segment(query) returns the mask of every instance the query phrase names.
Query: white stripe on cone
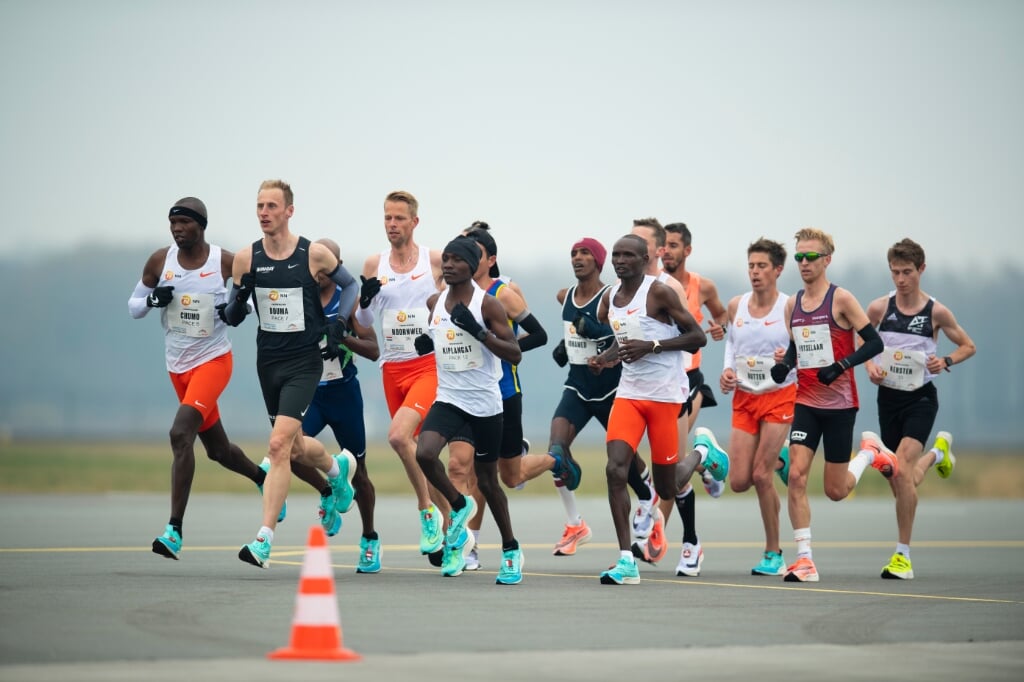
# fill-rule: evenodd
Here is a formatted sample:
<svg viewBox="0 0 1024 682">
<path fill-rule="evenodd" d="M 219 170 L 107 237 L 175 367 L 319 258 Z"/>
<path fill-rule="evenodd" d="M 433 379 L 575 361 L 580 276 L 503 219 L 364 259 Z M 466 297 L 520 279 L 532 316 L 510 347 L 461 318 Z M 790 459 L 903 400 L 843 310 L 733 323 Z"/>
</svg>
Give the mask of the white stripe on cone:
<svg viewBox="0 0 1024 682">
<path fill-rule="evenodd" d="M 334 595 L 297 596 L 293 623 L 297 625 L 326 626 L 340 626 L 340 617 L 337 602 Z"/>
</svg>

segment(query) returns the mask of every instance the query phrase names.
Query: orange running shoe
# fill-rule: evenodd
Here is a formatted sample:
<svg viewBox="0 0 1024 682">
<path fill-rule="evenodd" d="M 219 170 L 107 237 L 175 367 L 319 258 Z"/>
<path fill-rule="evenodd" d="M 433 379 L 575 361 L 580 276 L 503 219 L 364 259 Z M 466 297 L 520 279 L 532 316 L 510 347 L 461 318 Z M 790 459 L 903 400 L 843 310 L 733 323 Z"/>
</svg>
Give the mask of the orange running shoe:
<svg viewBox="0 0 1024 682">
<path fill-rule="evenodd" d="M 555 546 L 553 552 L 554 556 L 571 556 L 575 554 L 578 546 L 587 543 L 592 537 L 592 531 L 582 518 L 578 525 L 566 525 L 561 539 Z"/>
<path fill-rule="evenodd" d="M 816 568 L 812 560 L 807 557 L 799 557 L 796 562 L 787 568 L 784 578 L 785 582 L 819 582 L 819 577 Z"/>
<path fill-rule="evenodd" d="M 885 478 L 890 478 L 897 474 L 899 466 L 896 456 L 884 446 L 878 435 L 873 432 L 866 431 L 862 433 L 862 439 L 860 446 L 860 451 L 868 451 L 873 453 L 873 458 L 871 466 L 880 472 Z"/>
<path fill-rule="evenodd" d="M 657 564 L 666 555 L 668 543 L 665 537 L 664 518 L 660 510 L 655 507 L 652 512 L 654 522 L 649 537 L 632 543 L 632 551 L 635 557 L 653 565 Z"/>
</svg>

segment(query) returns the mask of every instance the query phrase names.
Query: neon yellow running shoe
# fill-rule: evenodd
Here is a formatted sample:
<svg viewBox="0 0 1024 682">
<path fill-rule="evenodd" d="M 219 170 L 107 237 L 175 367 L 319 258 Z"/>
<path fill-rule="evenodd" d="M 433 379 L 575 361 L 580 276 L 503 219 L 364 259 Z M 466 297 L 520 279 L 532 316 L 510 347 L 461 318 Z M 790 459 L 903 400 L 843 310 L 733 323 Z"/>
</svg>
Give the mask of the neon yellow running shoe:
<svg viewBox="0 0 1024 682">
<path fill-rule="evenodd" d="M 956 459 L 952 452 L 952 446 L 953 438 L 950 432 L 945 431 L 941 431 L 937 433 L 935 442 L 933 447 L 939 451 L 942 455 L 941 460 L 937 461 L 935 465 L 937 471 L 940 477 L 944 479 L 949 478 L 952 473 L 956 463 Z"/>
<path fill-rule="evenodd" d="M 881 573 L 881 578 L 886 579 L 894 579 L 911 580 L 914 576 L 910 559 L 896 551 L 893 555 L 888 565 L 884 567 Z"/>
</svg>

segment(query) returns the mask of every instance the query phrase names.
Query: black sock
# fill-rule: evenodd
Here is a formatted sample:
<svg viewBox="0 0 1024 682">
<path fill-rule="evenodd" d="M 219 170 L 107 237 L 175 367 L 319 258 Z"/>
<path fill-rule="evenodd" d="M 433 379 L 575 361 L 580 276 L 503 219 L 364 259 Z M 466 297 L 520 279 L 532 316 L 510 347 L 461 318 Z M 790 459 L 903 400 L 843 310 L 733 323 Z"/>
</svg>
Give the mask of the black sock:
<svg viewBox="0 0 1024 682">
<path fill-rule="evenodd" d="M 379 539 L 378 533 L 375 531 L 373 531 L 368 534 L 363 533 L 363 537 L 368 540 L 372 540 L 375 541 Z"/>
<path fill-rule="evenodd" d="M 512 539 L 509 543 L 503 543 L 502 548 L 503 552 L 518 550 L 520 545 L 516 539 Z"/>
<path fill-rule="evenodd" d="M 321 497 L 327 497 L 332 495 L 333 491 L 330 485 L 326 484 L 320 491 Z"/>
<path fill-rule="evenodd" d="M 462 495 L 459 495 L 456 501 L 451 502 L 451 506 L 454 511 L 460 511 L 466 507 L 466 497 Z"/>
<path fill-rule="evenodd" d="M 675 501 L 683 526 L 683 539 L 683 543 L 698 544 L 698 539 L 695 526 L 695 495 L 692 486 L 689 491 L 682 496 L 676 496 Z"/>
<path fill-rule="evenodd" d="M 169 525 L 178 533 L 179 537 L 182 536 L 182 532 L 183 520 L 178 518 L 171 517 L 169 520 Z"/>
</svg>

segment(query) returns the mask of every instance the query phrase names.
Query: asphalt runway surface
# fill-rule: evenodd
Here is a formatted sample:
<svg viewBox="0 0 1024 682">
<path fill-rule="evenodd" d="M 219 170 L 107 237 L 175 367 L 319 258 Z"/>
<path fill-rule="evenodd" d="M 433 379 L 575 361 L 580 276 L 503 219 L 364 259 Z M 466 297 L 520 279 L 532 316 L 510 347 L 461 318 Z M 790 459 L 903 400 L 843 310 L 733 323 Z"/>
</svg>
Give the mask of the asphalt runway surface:
<svg viewBox="0 0 1024 682">
<path fill-rule="evenodd" d="M 668 523 L 669 555 L 656 567 L 641 563 L 641 585 L 602 586 L 597 575 L 617 559 L 607 502 L 602 498 L 581 498 L 579 506 L 595 535 L 573 558 L 551 555 L 565 518 L 557 495 L 510 494 L 513 521 L 525 555 L 524 582 L 517 586 L 495 585 L 500 543 L 492 519 L 486 518 L 481 539 L 482 570 L 446 579 L 418 553 L 419 522 L 413 498 L 380 498 L 376 523 L 384 548 L 382 572 L 373 576 L 354 573 L 360 524 L 355 506 L 329 546 L 344 645 L 362 656 L 356 663 L 268 661 L 265 654 L 289 643 L 303 557 L 316 506 L 313 494 L 293 487 L 287 520 L 278 526 L 270 569 L 262 570 L 238 560 L 237 551 L 259 529 L 260 503 L 258 495 L 193 495 L 186 521 L 180 562 L 153 555 L 149 546 L 166 521 L 169 498 L 154 493 L 77 496 L 4 495 L 0 510 L 0 680 L 332 680 L 460 678 L 470 680 L 773 679 L 1024 680 L 1024 501 L 922 500 L 918 511 L 912 557 L 916 578 L 911 581 L 883 580 L 878 575 L 894 549 L 896 529 L 891 499 L 812 500 L 814 556 L 822 581 L 812 585 L 749 574 L 764 549 L 754 493 L 711 499 L 698 489 L 698 525 L 706 557 L 700 578 L 676 577 L 680 529 L 678 515 Z M 788 563 L 795 556 L 783 499 L 783 548 Z"/>
</svg>

